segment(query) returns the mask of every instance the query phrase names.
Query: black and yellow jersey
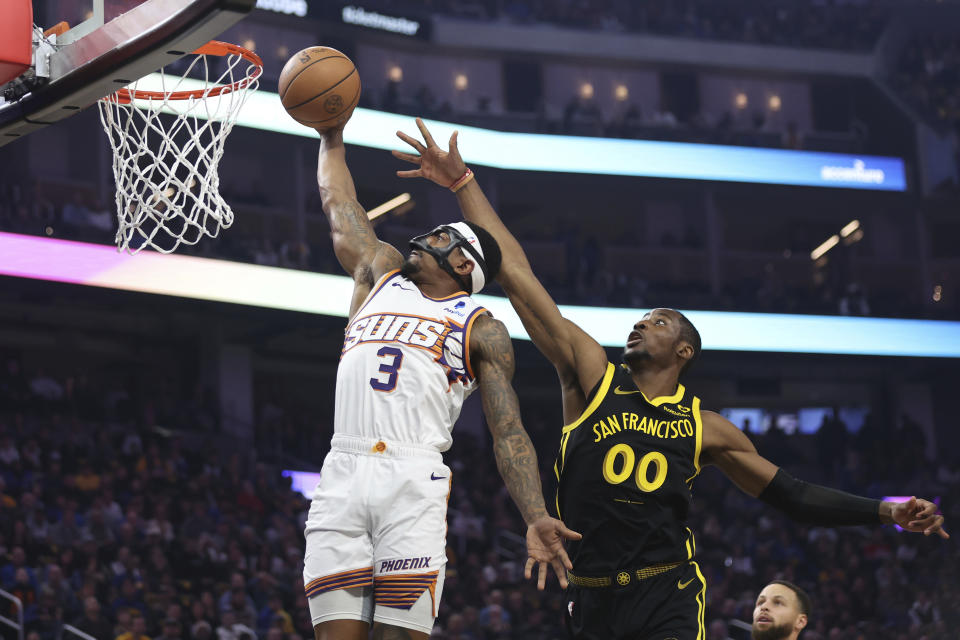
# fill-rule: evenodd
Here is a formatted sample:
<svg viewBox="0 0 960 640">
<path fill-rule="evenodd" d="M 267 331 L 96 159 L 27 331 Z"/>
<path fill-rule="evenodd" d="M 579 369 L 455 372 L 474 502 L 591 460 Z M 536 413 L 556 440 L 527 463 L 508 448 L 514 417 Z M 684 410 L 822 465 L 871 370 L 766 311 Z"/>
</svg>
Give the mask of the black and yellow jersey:
<svg viewBox="0 0 960 640">
<path fill-rule="evenodd" d="M 579 419 L 563 428 L 560 450 L 555 466 L 558 481 L 557 510 L 567 526 L 583 535 L 582 540 L 572 543 L 569 549 L 575 572 L 584 574 L 609 572 L 689 559 L 695 554 L 694 534 L 685 526 L 691 497 L 691 483 L 698 473 L 702 434 L 700 400 L 680 385 L 672 396 L 649 399 L 637 388 L 627 368 L 608 363 L 606 373 Z"/>
</svg>

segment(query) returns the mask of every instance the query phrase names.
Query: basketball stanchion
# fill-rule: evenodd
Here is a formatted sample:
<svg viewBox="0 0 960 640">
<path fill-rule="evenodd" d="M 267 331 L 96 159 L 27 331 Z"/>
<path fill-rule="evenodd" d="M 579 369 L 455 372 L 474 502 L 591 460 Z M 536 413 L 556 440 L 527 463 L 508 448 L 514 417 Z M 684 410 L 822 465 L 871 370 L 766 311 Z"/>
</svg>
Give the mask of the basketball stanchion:
<svg viewBox="0 0 960 640">
<path fill-rule="evenodd" d="M 193 52 L 193 58 L 183 73 L 178 75 L 160 71 L 160 91 L 139 89 L 140 80 L 98 101 L 101 120 L 112 146 L 118 223 L 116 238 L 118 250 L 134 254 L 148 247 L 163 253 L 173 252 L 182 244 L 194 245 L 204 236 L 214 237 L 233 223 L 234 216 L 230 206 L 220 195 L 218 168 L 225 142 L 248 95 L 257 88 L 263 69 L 262 60 L 254 53 L 237 45 L 212 40 Z M 214 71 L 219 59 L 227 61 L 223 72 Z M 202 73 L 202 80 L 190 80 L 190 73 Z M 192 82 L 200 82 L 200 88 L 184 89 Z"/>
</svg>

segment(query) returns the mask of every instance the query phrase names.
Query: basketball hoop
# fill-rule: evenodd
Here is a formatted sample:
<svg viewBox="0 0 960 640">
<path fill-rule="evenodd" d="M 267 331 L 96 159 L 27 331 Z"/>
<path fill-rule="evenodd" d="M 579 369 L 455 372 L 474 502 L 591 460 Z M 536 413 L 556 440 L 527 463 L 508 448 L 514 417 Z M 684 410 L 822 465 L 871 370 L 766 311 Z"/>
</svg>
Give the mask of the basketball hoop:
<svg viewBox="0 0 960 640">
<path fill-rule="evenodd" d="M 215 237 L 234 222 L 233 212 L 219 193 L 218 165 L 223 154 L 224 144 L 248 95 L 257 88 L 264 67 L 259 56 L 243 47 L 212 40 L 193 52 L 194 57 L 182 74 L 159 72 L 159 90 L 140 88 L 147 80 L 139 80 L 99 101 L 100 118 L 112 146 L 118 222 L 116 240 L 119 250 L 134 254 L 147 247 L 170 254 L 181 244 L 195 245 L 203 236 Z M 217 73 L 214 66 L 221 59 L 226 60 L 226 70 Z M 202 80 L 188 77 L 193 73 L 199 76 L 202 71 Z"/>
</svg>

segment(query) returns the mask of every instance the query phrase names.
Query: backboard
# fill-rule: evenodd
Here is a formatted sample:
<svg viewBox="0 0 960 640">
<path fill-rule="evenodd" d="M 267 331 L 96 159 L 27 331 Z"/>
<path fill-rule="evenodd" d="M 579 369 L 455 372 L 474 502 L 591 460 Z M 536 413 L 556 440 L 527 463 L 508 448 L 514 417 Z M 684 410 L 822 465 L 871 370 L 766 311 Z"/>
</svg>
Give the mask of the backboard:
<svg viewBox="0 0 960 640">
<path fill-rule="evenodd" d="M 0 147 L 40 128 L 50 125 L 94 104 L 97 100 L 189 53 L 221 33 L 248 14 L 257 0 L 34 0 L 33 14 L 39 32 L 65 20 L 71 29 L 56 37 L 56 43 L 37 46 L 38 33 L 34 34 L 34 65 L 24 75 L 0 88 Z"/>
</svg>

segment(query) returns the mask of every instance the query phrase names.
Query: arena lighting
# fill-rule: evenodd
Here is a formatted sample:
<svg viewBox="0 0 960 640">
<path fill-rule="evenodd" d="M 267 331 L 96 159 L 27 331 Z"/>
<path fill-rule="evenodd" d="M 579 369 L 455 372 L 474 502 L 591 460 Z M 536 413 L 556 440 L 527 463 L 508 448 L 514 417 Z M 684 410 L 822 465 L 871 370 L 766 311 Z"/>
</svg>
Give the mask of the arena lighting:
<svg viewBox="0 0 960 640">
<path fill-rule="evenodd" d="M 745 109 L 748 105 L 748 98 L 746 94 L 742 92 L 738 92 L 735 96 L 734 100 L 736 108 L 741 109 L 739 110 Z"/>
<path fill-rule="evenodd" d="M 627 86 L 623 84 L 617 84 L 614 90 L 614 96 L 617 101 L 625 101 L 629 96 L 629 90 Z"/>
<path fill-rule="evenodd" d="M 594 88 L 592 84 L 588 82 L 584 82 L 586 83 L 581 84 L 579 91 L 580 97 L 586 100 L 593 98 L 594 94 Z"/>
<path fill-rule="evenodd" d="M 460 130 L 460 150 L 466 162 L 501 169 L 647 177 L 846 188 L 903 192 L 907 187 L 904 163 L 900 158 L 702 144 L 505 132 L 429 120 L 426 123 L 437 140 L 447 140 L 454 129 Z M 344 133 L 346 143 L 387 150 L 404 147 L 394 134 L 398 130 L 416 132 L 412 117 L 357 107 Z M 298 124 L 285 113 L 277 94 L 261 90 L 249 96 L 238 116 L 237 125 L 316 139 L 318 134 L 313 130 Z M 139 89 L 160 89 L 161 74 L 152 74 L 137 82 Z M 201 81 L 183 79 L 178 81 L 181 89 L 196 89 Z"/>
<path fill-rule="evenodd" d="M 342 317 L 346 317 L 354 283 L 349 277 L 186 256 L 143 252 L 135 256 L 118 252 L 114 246 L 74 242 L 0 232 L 0 275 L 61 282 Z M 960 358 L 960 322 L 877 318 L 692 311 L 685 313 L 701 332 L 704 349 L 712 350 Z M 622 348 L 630 329 L 640 316 L 642 309 L 560 306 L 561 312 L 605 346 Z M 512 338 L 529 339 L 507 299 L 479 294 L 477 300 L 505 323 Z M 304 291 L 321 292 L 321 295 L 303 295 Z"/>
<path fill-rule="evenodd" d="M 846 238 L 856 231 L 860 228 L 860 224 L 859 220 L 855 219 L 850 222 L 841 229 L 840 234 L 841 238 Z"/>
<path fill-rule="evenodd" d="M 454 85 L 455 89 L 462 91 L 468 87 L 468 77 L 462 73 L 458 73 L 454 79 Z"/>
<path fill-rule="evenodd" d="M 411 201 L 412 197 L 409 193 L 403 193 L 374 208 L 367 211 L 368 219 L 372 220 L 389 212 L 406 203 Z"/>
<path fill-rule="evenodd" d="M 298 492 L 308 499 L 312 499 L 316 488 L 319 483 L 321 475 L 317 472 L 312 472 L 292 470 L 281 470 L 282 477 L 291 479 L 291 489 Z"/>
<path fill-rule="evenodd" d="M 830 237 L 811 252 L 810 256 L 813 261 L 817 260 L 838 244 L 842 237 L 845 241 L 845 245 L 853 244 L 861 239 L 863 235 L 859 220 L 854 219 L 843 227 L 840 231 L 839 235 L 835 234 Z"/>
<path fill-rule="evenodd" d="M 839 243 L 840 239 L 838 235 L 834 234 L 811 252 L 810 256 L 813 261 L 817 260 Z"/>
<path fill-rule="evenodd" d="M 393 82 L 398 82 L 402 81 L 403 77 L 403 71 L 401 67 L 397 65 L 392 65 L 388 70 L 388 79 Z"/>
</svg>

